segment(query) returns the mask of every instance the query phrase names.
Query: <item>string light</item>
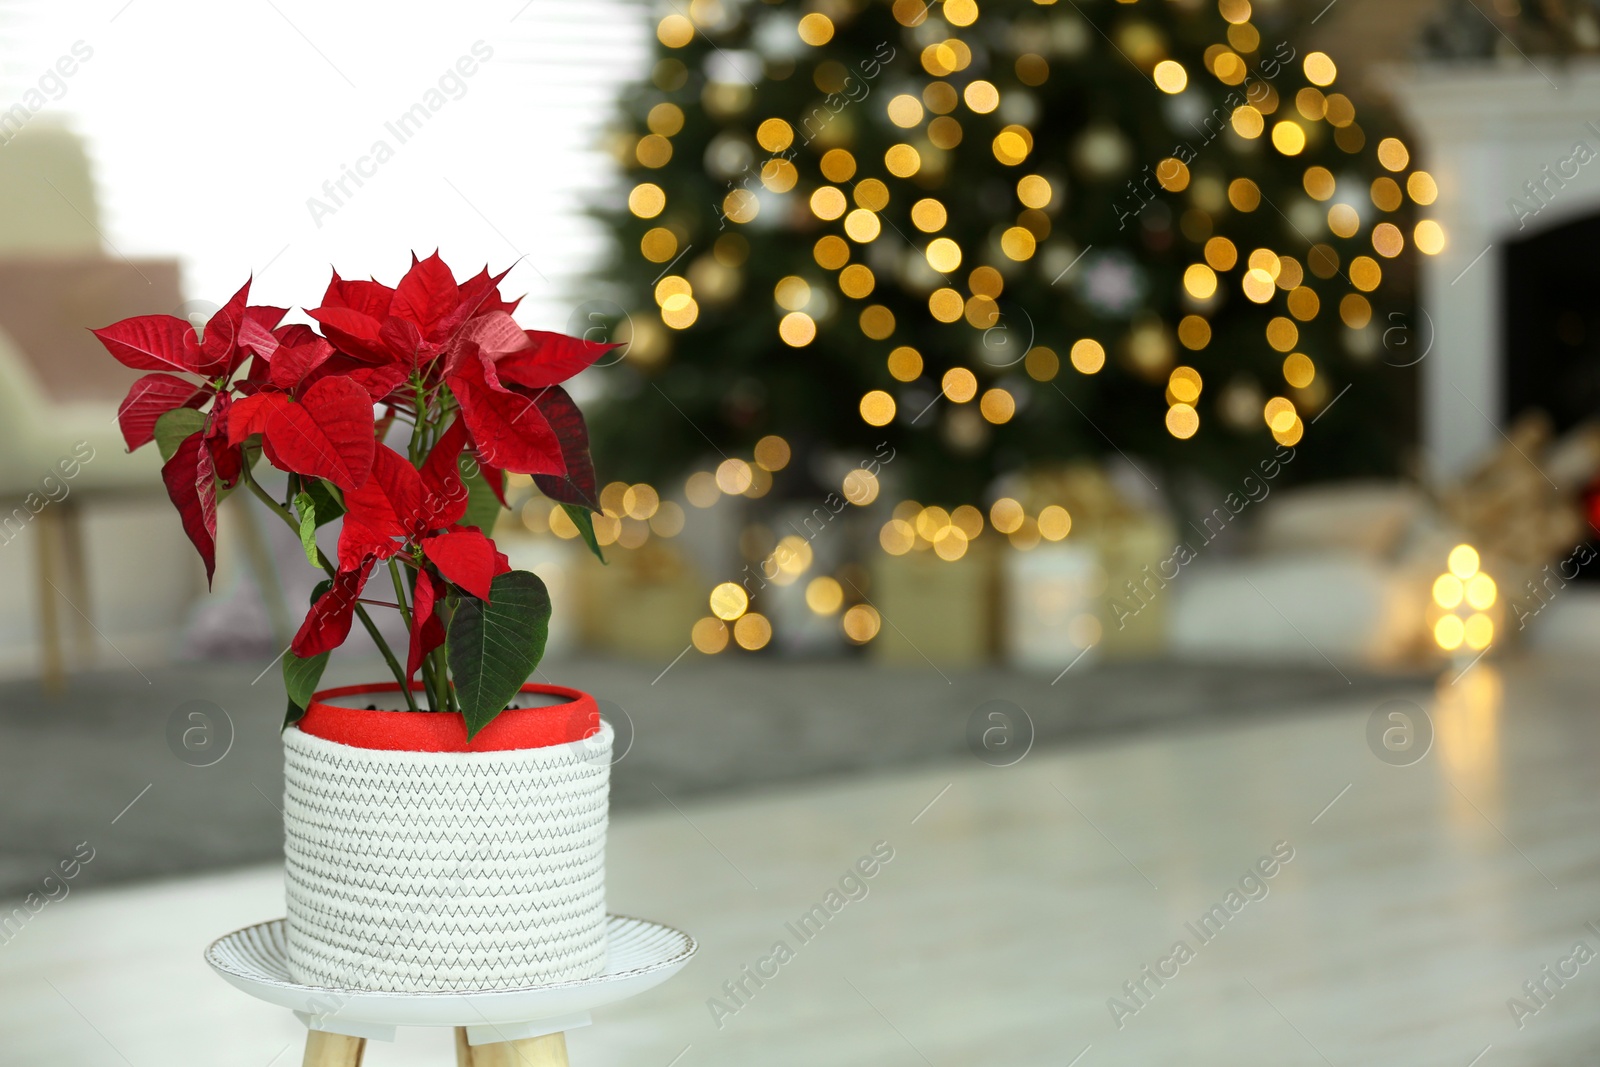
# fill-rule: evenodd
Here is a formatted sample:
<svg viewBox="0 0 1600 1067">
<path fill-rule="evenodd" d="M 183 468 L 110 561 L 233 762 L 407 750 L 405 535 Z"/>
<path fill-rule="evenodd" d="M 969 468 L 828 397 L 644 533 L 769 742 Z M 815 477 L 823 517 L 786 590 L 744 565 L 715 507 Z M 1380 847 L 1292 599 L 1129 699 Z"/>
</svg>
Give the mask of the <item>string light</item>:
<svg viewBox="0 0 1600 1067">
<path fill-rule="evenodd" d="M 1153 79 L 1159 89 L 1169 94 L 1180 94 L 1187 86 L 1188 76 L 1182 65 L 1172 60 L 1163 60 L 1156 65 L 1152 73 Z"/>
<path fill-rule="evenodd" d="M 994 388 L 985 392 L 980 400 L 980 412 L 987 421 L 993 424 L 1003 424 L 1010 421 L 1016 410 L 1015 400 L 1007 390 L 1000 388 Z"/>
<path fill-rule="evenodd" d="M 942 390 L 946 398 L 957 404 L 965 403 L 973 399 L 977 392 L 977 383 L 975 375 L 969 369 L 959 367 L 948 370 L 944 375 L 941 382 Z"/>
<path fill-rule="evenodd" d="M 1025 515 L 1021 504 L 1013 498 L 1002 497 L 991 506 L 990 521 L 994 528 L 1001 533 L 1011 534 L 1021 528 Z"/>
<path fill-rule="evenodd" d="M 1024 371 L 1034 380 L 1044 382 L 1052 381 L 1058 374 L 1060 367 L 1060 360 L 1054 350 L 1044 346 L 1036 346 L 1028 352 L 1024 360 Z"/>
<path fill-rule="evenodd" d="M 866 644 L 877 636 L 881 627 L 881 617 L 875 608 L 865 604 L 858 604 L 848 609 L 843 616 L 842 629 L 848 639 L 857 644 Z"/>
<path fill-rule="evenodd" d="M 1478 553 L 1470 544 L 1459 544 L 1448 553 L 1445 571 L 1435 579 L 1431 591 L 1433 603 L 1439 613 L 1432 625 L 1434 640 L 1441 650 L 1451 653 L 1461 649 L 1481 653 L 1494 641 L 1495 623 L 1488 613 L 1498 601 L 1498 591 L 1495 581 L 1480 569 L 1482 562 Z"/>
<path fill-rule="evenodd" d="M 700 508 L 708 508 L 714 505 L 720 497 L 722 492 L 715 475 L 709 472 L 702 471 L 693 474 L 686 480 L 685 493 L 686 497 L 693 506 Z"/>
<path fill-rule="evenodd" d="M 1216 273 L 1206 264 L 1193 264 L 1186 268 L 1183 279 L 1184 288 L 1190 296 L 1202 300 L 1208 299 L 1214 295 L 1217 287 Z"/>
<path fill-rule="evenodd" d="M 1325 53 L 1317 51 L 1309 53 L 1303 61 L 1303 69 L 1307 79 L 1317 86 L 1324 87 L 1331 85 L 1337 76 L 1337 69 L 1332 59 Z"/>
<path fill-rule="evenodd" d="M 1092 339 L 1084 338 L 1074 343 L 1070 351 L 1070 359 L 1075 369 L 1084 374 L 1091 375 L 1097 373 L 1105 364 L 1105 352 L 1100 343 Z"/>
<path fill-rule="evenodd" d="M 810 344 L 816 335 L 816 326 L 814 320 L 804 312 L 795 311 L 784 315 L 780 321 L 778 331 L 780 338 L 787 344 L 793 347 L 803 347 Z"/>
<path fill-rule="evenodd" d="M 748 609 L 749 599 L 743 588 L 736 583 L 724 582 L 714 587 L 709 597 L 709 604 L 713 615 L 724 621 L 732 621 L 738 619 Z"/>
<path fill-rule="evenodd" d="M 1058 505 L 1049 505 L 1041 510 L 1037 518 L 1037 527 L 1040 536 L 1049 541 L 1060 541 L 1070 533 L 1072 522 L 1071 516 L 1066 509 Z"/>
<path fill-rule="evenodd" d="M 1408 194 L 1415 203 L 1425 206 L 1433 204 L 1437 197 L 1438 191 L 1437 185 L 1433 177 L 1428 172 L 1419 170 L 1411 173 L 1407 178 L 1406 186 Z"/>
<path fill-rule="evenodd" d="M 1413 234 L 1413 241 L 1419 250 L 1428 255 L 1438 255 L 1446 246 L 1445 230 L 1436 220 L 1424 219 L 1416 224 Z"/>
<path fill-rule="evenodd" d="M 716 654 L 726 648 L 729 641 L 729 629 L 721 619 L 713 617 L 706 617 L 697 621 L 691 631 L 691 641 L 697 650 L 706 654 Z"/>
<path fill-rule="evenodd" d="M 787 441 L 779 435 L 769 435 L 760 439 L 756 444 L 753 451 L 754 458 L 758 466 L 770 472 L 784 469 L 790 461 L 792 451 Z"/>
<path fill-rule="evenodd" d="M 872 390 L 863 396 L 859 404 L 860 415 L 864 421 L 873 426 L 884 426 L 892 421 L 896 412 L 896 403 L 890 394 L 881 390 Z"/>
<path fill-rule="evenodd" d="M 628 200 L 629 210 L 638 217 L 648 219 L 656 217 L 664 209 L 666 197 L 659 185 L 646 182 L 638 185 L 630 192 Z"/>
<path fill-rule="evenodd" d="M 740 617 L 734 624 L 734 639 L 741 648 L 752 651 L 758 650 L 766 646 L 770 641 L 773 633 L 771 624 L 765 616 L 752 612 Z"/>
<path fill-rule="evenodd" d="M 749 489 L 754 479 L 750 466 L 743 460 L 731 457 L 724 460 L 717 468 L 715 476 L 716 487 L 723 493 L 730 495 L 741 495 Z"/>
<path fill-rule="evenodd" d="M 825 15 L 818 13 L 804 15 L 800 20 L 797 28 L 801 40 L 808 45 L 819 47 L 828 43 L 834 35 L 834 27 L 832 21 Z"/>
<path fill-rule="evenodd" d="M 805 596 L 808 608 L 818 615 L 828 616 L 837 613 L 842 606 L 844 597 L 843 588 L 837 580 L 829 576 L 820 576 L 813 579 L 806 587 Z"/>
<path fill-rule="evenodd" d="M 657 36 L 663 45 L 670 48 L 681 48 L 690 43 L 694 35 L 694 27 L 688 18 L 678 14 L 669 14 L 660 21 L 657 28 Z"/>
</svg>

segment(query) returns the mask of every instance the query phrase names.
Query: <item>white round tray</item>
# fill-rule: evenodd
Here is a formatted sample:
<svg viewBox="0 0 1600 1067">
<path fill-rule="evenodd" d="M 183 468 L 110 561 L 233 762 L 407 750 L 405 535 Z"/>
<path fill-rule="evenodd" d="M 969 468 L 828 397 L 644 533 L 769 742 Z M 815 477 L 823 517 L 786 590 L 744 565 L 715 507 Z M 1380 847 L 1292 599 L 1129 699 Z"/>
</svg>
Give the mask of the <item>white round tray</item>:
<svg viewBox="0 0 1600 1067">
<path fill-rule="evenodd" d="M 469 1027 L 478 1032 L 514 1027 L 518 1034 L 538 1032 L 542 1027 L 525 1025 L 550 1020 L 585 1022 L 588 1010 L 638 994 L 666 980 L 682 968 L 697 951 L 697 942 L 680 930 L 658 923 L 617 915 L 607 915 L 608 953 L 604 971 L 593 978 L 514 989 L 438 992 L 374 992 L 302 985 L 292 980 L 287 963 L 285 920 L 279 919 L 247 927 L 218 939 L 206 951 L 206 962 L 232 985 L 259 999 L 294 1010 L 311 1028 L 360 1036 L 391 1037 L 395 1026 Z"/>
</svg>

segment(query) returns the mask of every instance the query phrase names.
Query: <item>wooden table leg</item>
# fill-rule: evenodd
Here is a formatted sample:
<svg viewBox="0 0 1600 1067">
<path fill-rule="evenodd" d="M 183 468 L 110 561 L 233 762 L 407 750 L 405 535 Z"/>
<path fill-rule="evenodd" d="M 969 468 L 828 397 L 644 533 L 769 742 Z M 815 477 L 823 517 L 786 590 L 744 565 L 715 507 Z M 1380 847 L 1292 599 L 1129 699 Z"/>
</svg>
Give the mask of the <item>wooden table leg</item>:
<svg viewBox="0 0 1600 1067">
<path fill-rule="evenodd" d="M 81 666 L 88 667 L 95 662 L 97 649 L 96 638 L 92 622 L 92 611 L 84 528 L 84 515 L 76 497 L 64 499 L 58 506 L 61 514 L 61 571 L 65 594 L 72 608 L 72 620 Z"/>
<path fill-rule="evenodd" d="M 309 1029 L 302 1067 L 360 1067 L 366 1043 L 366 1039 Z"/>
<path fill-rule="evenodd" d="M 42 686 L 47 695 L 60 696 L 65 686 L 64 664 L 60 630 L 58 598 L 63 595 L 55 583 L 61 579 L 60 555 L 62 543 L 60 516 L 50 505 L 39 513 L 33 532 L 36 539 L 37 602 Z"/>
<path fill-rule="evenodd" d="M 569 1067 L 564 1034 L 560 1032 L 535 1038 L 473 1046 L 469 1048 L 468 1059 L 461 1060 L 461 1050 L 465 1045 L 465 1030 L 457 1029 L 458 1063 L 466 1064 L 470 1067 Z"/>
<path fill-rule="evenodd" d="M 457 1067 L 473 1067 L 470 1047 L 468 1043 L 466 1027 L 458 1027 L 454 1030 Z"/>
</svg>

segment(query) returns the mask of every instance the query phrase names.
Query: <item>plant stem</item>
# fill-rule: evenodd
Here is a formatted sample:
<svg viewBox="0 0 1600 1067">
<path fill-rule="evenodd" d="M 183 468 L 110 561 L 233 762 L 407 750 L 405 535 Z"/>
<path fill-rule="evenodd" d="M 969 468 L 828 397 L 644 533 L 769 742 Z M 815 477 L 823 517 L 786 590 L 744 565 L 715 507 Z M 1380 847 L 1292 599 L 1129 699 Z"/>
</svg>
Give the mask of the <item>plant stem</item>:
<svg viewBox="0 0 1600 1067">
<path fill-rule="evenodd" d="M 455 695 L 449 683 L 448 670 L 448 664 L 445 646 L 441 646 L 432 652 L 430 657 L 434 662 L 434 674 L 439 685 L 441 706 L 445 709 L 451 711 L 459 711 L 459 705 Z"/>
<path fill-rule="evenodd" d="M 415 630 L 412 611 L 406 607 L 407 599 L 404 580 L 399 566 L 395 558 L 391 558 L 387 563 L 398 603 L 398 608 L 409 635 Z M 441 710 L 437 703 L 428 676 L 428 665 L 425 659 L 422 665 L 423 673 L 424 691 L 428 694 L 430 711 L 436 712 Z M 415 604 L 415 592 L 413 591 L 411 603 Z"/>
<path fill-rule="evenodd" d="M 450 710 L 459 713 L 461 709 L 459 696 L 451 684 L 448 657 L 448 643 L 436 650 L 439 674 L 444 683 L 445 694 L 448 700 Z M 447 633 L 458 605 L 455 599 L 447 598 L 441 610 Z"/>
<path fill-rule="evenodd" d="M 424 448 L 427 443 L 425 438 L 426 420 L 426 410 L 422 379 L 418 373 L 413 372 L 411 382 L 415 399 L 416 411 L 413 432 L 408 448 L 409 456 L 413 466 L 420 467 Z"/>
<path fill-rule="evenodd" d="M 396 561 L 392 557 L 387 563 L 398 602 L 395 606 L 400 612 L 408 632 L 413 629 L 413 625 L 406 595 L 405 587 Z"/>
<path fill-rule="evenodd" d="M 353 609 L 379 650 L 400 686 L 401 692 L 410 710 L 414 711 L 418 709 L 402 667 L 363 605 L 357 603 Z M 287 508 L 275 501 L 254 478 L 248 466 L 243 468 L 242 476 L 252 493 L 298 535 L 299 525 Z M 337 569 L 318 548 L 318 563 L 331 579 L 337 580 Z"/>
<path fill-rule="evenodd" d="M 431 445 L 429 431 L 431 427 L 422 376 L 414 371 L 410 381 L 414 399 L 414 410 L 411 422 L 412 433 L 408 442 L 408 456 L 412 466 L 420 468 Z M 421 666 L 422 678 L 430 709 L 435 712 L 451 710 L 451 705 L 447 666 L 440 655 L 430 654 L 423 658 Z M 389 563 L 397 594 L 403 603 L 402 582 L 396 561 L 392 558 Z M 423 580 L 420 560 L 413 561 L 402 557 L 401 561 L 419 571 L 415 581 Z"/>
<path fill-rule="evenodd" d="M 409 711 L 419 711 L 409 681 L 405 675 L 404 670 L 364 607 L 357 603 L 354 610 L 381 653 L 399 685 Z"/>
</svg>

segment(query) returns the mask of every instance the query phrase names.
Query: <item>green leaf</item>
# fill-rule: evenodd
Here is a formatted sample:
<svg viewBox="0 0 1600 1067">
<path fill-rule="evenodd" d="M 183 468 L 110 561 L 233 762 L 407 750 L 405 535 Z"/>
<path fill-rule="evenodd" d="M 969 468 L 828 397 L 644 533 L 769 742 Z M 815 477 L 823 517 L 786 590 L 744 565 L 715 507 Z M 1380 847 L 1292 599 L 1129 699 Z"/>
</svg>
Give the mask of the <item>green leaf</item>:
<svg viewBox="0 0 1600 1067">
<path fill-rule="evenodd" d="M 579 531 L 582 538 L 596 557 L 605 565 L 606 561 L 597 540 L 593 525 L 591 512 L 586 508 L 580 505 L 570 504 L 561 504 L 563 508 Z"/>
<path fill-rule="evenodd" d="M 341 517 L 345 512 L 341 494 L 337 488 L 320 479 L 312 479 L 304 486 L 304 493 L 312 499 L 315 509 L 317 527 L 325 525 Z"/>
<path fill-rule="evenodd" d="M 306 558 L 313 567 L 320 566 L 318 545 L 316 541 L 317 517 L 318 510 L 312 497 L 306 491 L 295 495 L 294 502 L 299 518 L 299 535 Z"/>
<path fill-rule="evenodd" d="M 287 651 L 283 659 L 283 678 L 288 700 L 288 704 L 283 729 L 299 721 L 304 715 L 329 659 L 330 653 L 323 653 L 309 659 L 302 659 Z M 333 585 L 332 579 L 325 579 L 316 585 L 310 596 L 310 603 L 314 605 Z"/>
<path fill-rule="evenodd" d="M 207 414 L 192 408 L 176 408 L 163 413 L 156 421 L 154 432 L 155 440 L 164 463 L 170 460 L 184 439 L 204 429 Z"/>
<path fill-rule="evenodd" d="M 308 659 L 303 659 L 290 652 L 285 654 L 283 661 L 283 673 L 286 692 L 291 701 L 303 708 L 308 706 L 324 671 L 331 653 L 325 652 Z"/>
<path fill-rule="evenodd" d="M 470 739 L 507 707 L 537 666 L 545 649 L 551 608 L 547 587 L 534 573 L 512 570 L 493 579 L 490 600 L 486 602 L 470 596 L 462 596 L 447 630 L 447 658 Z"/>
<path fill-rule="evenodd" d="M 478 527 L 486 536 L 492 536 L 495 523 L 501 510 L 501 504 L 475 462 L 469 456 L 463 455 L 460 459 L 461 474 L 468 493 L 467 509 L 461 521 L 462 525 Z"/>
<path fill-rule="evenodd" d="M 288 712 L 283 726 L 291 725 L 304 715 L 329 660 L 330 653 L 325 652 L 309 659 L 302 659 L 291 652 L 285 654 L 283 661 L 283 677 L 288 699 Z"/>
</svg>

